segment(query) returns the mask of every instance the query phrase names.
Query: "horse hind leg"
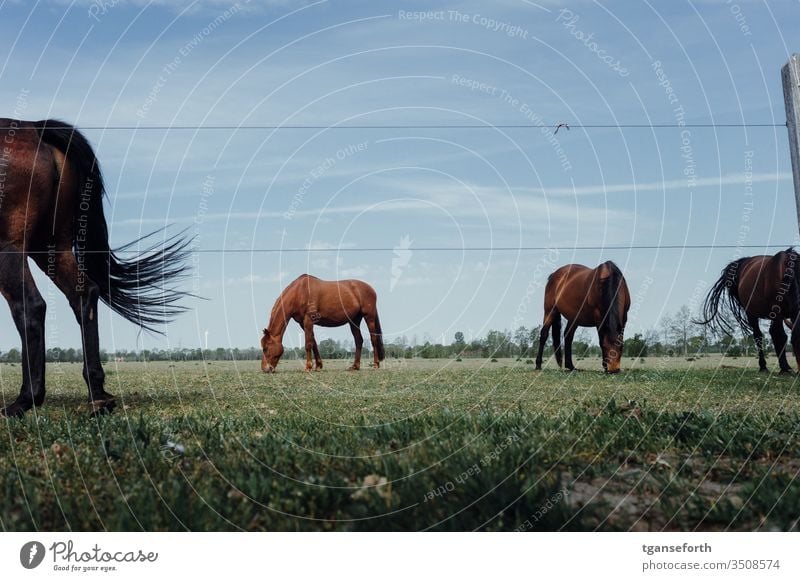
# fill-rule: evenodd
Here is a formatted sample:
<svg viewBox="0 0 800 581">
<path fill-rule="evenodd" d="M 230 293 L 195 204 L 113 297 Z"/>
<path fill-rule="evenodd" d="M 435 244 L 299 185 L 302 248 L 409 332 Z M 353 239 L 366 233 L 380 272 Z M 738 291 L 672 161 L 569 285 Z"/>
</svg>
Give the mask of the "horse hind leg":
<svg viewBox="0 0 800 581">
<path fill-rule="evenodd" d="M 384 359 L 382 343 L 382 331 L 379 324 L 377 316 L 377 311 L 373 314 L 366 315 L 364 316 L 370 335 L 370 339 L 373 352 L 373 368 L 377 370 L 380 368 L 380 362 Z"/>
<path fill-rule="evenodd" d="M 793 319 L 787 320 L 791 331 L 790 339 L 798 370 L 800 373 L 800 316 L 795 316 Z"/>
<path fill-rule="evenodd" d="M 363 336 L 361 332 L 360 327 L 355 321 L 351 321 L 350 324 L 351 331 L 353 335 L 355 344 L 355 353 L 353 365 L 348 369 L 352 371 L 357 371 L 360 369 L 360 365 L 363 343 Z"/>
<path fill-rule="evenodd" d="M 537 355 L 535 362 L 535 370 L 542 370 L 543 354 L 550 330 L 554 326 L 554 322 L 558 320 L 560 325 L 560 314 L 554 309 L 546 309 L 545 314 L 539 336 L 539 343 Z M 555 338 L 556 332 L 554 329 L 554 349 L 555 347 Z"/>
<path fill-rule="evenodd" d="M 554 352 L 557 363 L 560 368 L 563 366 L 561 327 L 561 314 L 556 312 L 552 324 L 552 336 L 554 347 Z"/>
<path fill-rule="evenodd" d="M 763 346 L 763 332 L 761 331 L 758 318 L 753 318 L 748 318 L 748 323 L 753 331 L 754 341 L 756 345 L 758 353 L 759 372 L 768 372 Z"/>
<path fill-rule="evenodd" d="M 0 414 L 9 417 L 20 416 L 26 411 L 43 403 L 45 396 L 45 342 L 44 333 L 46 310 L 46 305 L 35 284 L 29 269 L 25 255 L 15 247 L 9 245 L 0 249 L 0 290 L 7 300 L 14 322 L 22 341 L 21 365 L 23 378 L 20 393 L 15 401 L 3 409 Z"/>
<path fill-rule="evenodd" d="M 569 371 L 575 370 L 572 358 L 572 344 L 575 333 L 577 329 L 577 325 L 572 322 L 568 321 L 564 335 L 564 358 L 565 368 Z"/>
<path fill-rule="evenodd" d="M 322 371 L 323 365 L 320 354 L 317 342 L 314 337 L 312 349 L 315 360 L 315 371 Z"/>
<path fill-rule="evenodd" d="M 770 325 L 770 335 L 772 339 L 778 359 L 781 374 L 791 372 L 791 368 L 788 364 L 786 356 L 786 352 L 787 336 L 783 328 L 783 321 L 780 319 L 774 319 Z"/>
<path fill-rule="evenodd" d="M 84 361 L 82 374 L 87 385 L 89 396 L 89 405 L 93 414 L 109 412 L 115 408 L 115 397 L 104 389 L 105 376 L 100 357 L 98 313 L 99 287 L 80 270 L 75 256 L 70 249 L 60 249 L 55 262 L 55 270 L 52 274 L 48 270 L 47 258 L 38 254 L 35 259 L 40 268 L 52 276 L 56 285 L 66 297 L 81 330 Z"/>
</svg>

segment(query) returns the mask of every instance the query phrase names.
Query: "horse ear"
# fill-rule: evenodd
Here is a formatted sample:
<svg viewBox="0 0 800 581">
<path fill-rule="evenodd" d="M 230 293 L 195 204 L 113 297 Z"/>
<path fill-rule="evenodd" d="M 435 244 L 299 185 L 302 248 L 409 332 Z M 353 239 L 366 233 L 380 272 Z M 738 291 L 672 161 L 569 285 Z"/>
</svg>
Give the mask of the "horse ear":
<svg viewBox="0 0 800 581">
<path fill-rule="evenodd" d="M 269 336 L 269 333 L 267 328 L 264 328 L 263 331 L 264 336 L 267 337 Z"/>
</svg>

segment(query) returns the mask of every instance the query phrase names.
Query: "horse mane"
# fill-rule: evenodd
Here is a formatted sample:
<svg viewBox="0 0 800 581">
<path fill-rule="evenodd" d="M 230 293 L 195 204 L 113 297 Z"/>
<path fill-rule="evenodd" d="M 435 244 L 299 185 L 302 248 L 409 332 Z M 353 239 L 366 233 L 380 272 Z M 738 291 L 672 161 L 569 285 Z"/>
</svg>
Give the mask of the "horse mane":
<svg viewBox="0 0 800 581">
<path fill-rule="evenodd" d="M 609 273 L 608 277 L 600 280 L 602 303 L 606 310 L 603 319 L 602 325 L 605 330 L 613 336 L 619 333 L 621 325 L 621 318 L 619 306 L 619 292 L 623 278 L 623 274 L 617 265 L 612 261 L 607 261 L 600 267 L 605 266 Z"/>
</svg>

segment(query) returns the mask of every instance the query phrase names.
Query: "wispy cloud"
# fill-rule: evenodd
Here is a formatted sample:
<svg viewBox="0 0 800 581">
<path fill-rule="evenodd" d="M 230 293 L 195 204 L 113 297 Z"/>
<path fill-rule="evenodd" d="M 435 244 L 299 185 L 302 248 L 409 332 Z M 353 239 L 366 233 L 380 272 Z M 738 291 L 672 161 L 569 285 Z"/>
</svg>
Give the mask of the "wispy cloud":
<svg viewBox="0 0 800 581">
<path fill-rule="evenodd" d="M 588 186 L 541 188 L 525 188 L 526 191 L 548 195 L 561 196 L 578 196 L 601 195 L 613 193 L 618 193 L 688 189 L 687 179 L 673 179 L 660 181 L 602 184 Z M 692 189 L 728 186 L 733 185 L 742 185 L 750 183 L 777 182 L 791 180 L 793 174 L 785 172 L 778 173 L 760 173 L 747 176 L 743 174 L 728 174 L 721 176 L 695 179 Z"/>
</svg>

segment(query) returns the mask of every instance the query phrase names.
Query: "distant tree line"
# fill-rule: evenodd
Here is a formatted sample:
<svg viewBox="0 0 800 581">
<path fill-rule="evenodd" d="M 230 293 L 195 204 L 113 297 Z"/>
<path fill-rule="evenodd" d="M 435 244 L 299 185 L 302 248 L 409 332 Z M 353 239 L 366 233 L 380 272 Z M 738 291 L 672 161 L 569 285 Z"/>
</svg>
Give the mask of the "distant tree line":
<svg viewBox="0 0 800 581">
<path fill-rule="evenodd" d="M 730 356 L 752 356 L 756 351 L 752 336 L 713 335 L 706 326 L 694 324 L 689 308 L 683 305 L 675 314 L 664 314 L 657 327 L 642 333 L 636 333 L 624 340 L 624 353 L 626 357 L 694 357 L 714 353 L 724 353 Z M 538 347 L 540 327 L 521 326 L 514 330 L 489 330 L 485 337 L 467 340 L 463 332 L 455 332 L 451 343 L 435 342 L 427 336 L 420 345 L 416 338 L 398 337 L 385 344 L 387 358 L 403 359 L 420 358 L 534 358 Z M 187 348 L 164 349 L 118 350 L 112 353 L 101 351 L 101 361 L 181 361 L 260 360 L 261 348 L 218 348 L 213 349 Z M 573 355 L 578 358 L 600 356 L 595 330 L 583 328 L 576 333 L 573 343 Z M 322 359 L 347 359 L 353 357 L 354 347 L 352 341 L 339 341 L 329 338 L 318 342 Z M 51 348 L 46 351 L 47 362 L 82 362 L 82 350 L 72 348 Z M 20 363 L 21 355 L 19 349 L 13 348 L 6 352 L 0 352 L 0 361 L 8 363 Z M 304 347 L 286 348 L 284 359 L 305 359 Z M 764 351 L 772 351 L 769 334 L 764 335 Z M 370 358 L 369 340 L 365 340 L 363 354 L 365 358 Z M 544 355 L 552 355 L 552 343 L 549 339 Z"/>
</svg>

